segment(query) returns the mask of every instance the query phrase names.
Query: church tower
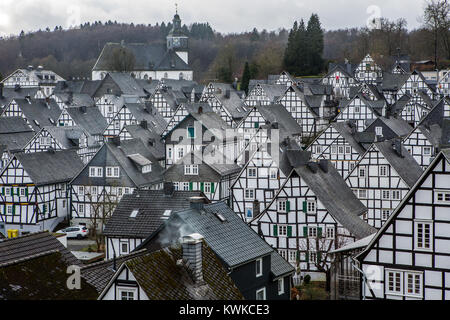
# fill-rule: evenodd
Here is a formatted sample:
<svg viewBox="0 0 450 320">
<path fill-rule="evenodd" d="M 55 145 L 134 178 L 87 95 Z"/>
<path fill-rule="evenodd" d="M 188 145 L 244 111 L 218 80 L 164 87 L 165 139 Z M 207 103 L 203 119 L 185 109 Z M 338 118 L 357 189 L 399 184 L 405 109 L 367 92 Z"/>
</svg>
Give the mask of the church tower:
<svg viewBox="0 0 450 320">
<path fill-rule="evenodd" d="M 181 19 L 176 9 L 176 13 L 173 19 L 173 26 L 167 37 L 167 49 L 175 51 L 182 60 L 188 65 L 188 37 L 182 30 L 181 23 Z"/>
</svg>

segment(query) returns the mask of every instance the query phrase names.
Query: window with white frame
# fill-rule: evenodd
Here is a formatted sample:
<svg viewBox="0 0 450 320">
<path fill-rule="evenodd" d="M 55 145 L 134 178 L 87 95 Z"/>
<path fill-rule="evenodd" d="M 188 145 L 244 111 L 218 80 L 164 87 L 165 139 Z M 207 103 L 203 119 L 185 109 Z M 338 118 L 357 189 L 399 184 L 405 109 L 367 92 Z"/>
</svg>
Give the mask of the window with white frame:
<svg viewBox="0 0 450 320">
<path fill-rule="evenodd" d="M 253 189 L 245 189 L 245 199 L 252 200 L 255 198 L 255 190 Z"/>
<path fill-rule="evenodd" d="M 114 178 L 119 177 L 119 171 L 120 173 L 119 167 L 106 167 L 106 177 L 110 178 Z"/>
<path fill-rule="evenodd" d="M 259 277 L 263 275 L 263 262 L 262 258 L 256 260 L 256 277 Z"/>
<path fill-rule="evenodd" d="M 51 137 L 47 136 L 45 137 L 40 137 L 40 144 L 43 146 L 50 146 L 51 144 Z"/>
<path fill-rule="evenodd" d="M 360 113 L 360 106 L 354 106 L 354 113 Z"/>
<path fill-rule="evenodd" d="M 84 208 L 85 210 L 84 205 L 85 204 L 78 204 L 78 213 L 84 214 L 82 213 L 84 213 Z"/>
<path fill-rule="evenodd" d="M 148 173 L 152 171 L 152 165 L 150 164 L 146 165 L 145 164 L 142 168 L 142 172 L 143 174 Z"/>
<path fill-rule="evenodd" d="M 7 187 L 5 187 L 5 195 L 7 196 L 11 196 L 11 188 Z"/>
<path fill-rule="evenodd" d="M 401 200 L 401 191 L 399 190 L 392 190 L 392 192 L 391 199 L 394 200 Z"/>
<path fill-rule="evenodd" d="M 285 200 L 278 200 L 277 203 L 278 208 L 278 212 L 285 212 L 287 211 L 287 207 L 286 205 L 287 201 Z"/>
<path fill-rule="evenodd" d="M 405 272 L 405 282 L 406 280 L 405 289 L 405 295 L 408 296 L 417 297 L 421 297 L 422 295 L 422 273 L 409 272 Z"/>
<path fill-rule="evenodd" d="M 375 132 L 377 136 L 383 136 L 383 131 L 382 129 L 384 128 L 380 127 L 375 127 Z"/>
<path fill-rule="evenodd" d="M 337 146 L 333 145 L 331 147 L 331 154 L 336 154 L 337 152 Z"/>
<path fill-rule="evenodd" d="M 388 190 L 382 190 L 382 192 L 381 196 L 382 200 L 390 200 L 390 191 Z"/>
<path fill-rule="evenodd" d="M 317 149 L 314 151 L 318 154 L 321 154 L 322 152 L 322 146 L 321 145 L 317 145 L 315 149 Z"/>
<path fill-rule="evenodd" d="M 205 182 L 204 185 L 204 192 L 207 193 L 211 193 L 212 188 L 211 187 L 211 182 Z"/>
<path fill-rule="evenodd" d="M 379 168 L 379 176 L 385 177 L 388 176 L 388 166 L 386 165 L 380 165 Z"/>
<path fill-rule="evenodd" d="M 358 174 L 359 177 L 362 178 L 366 177 L 366 171 L 365 167 L 359 167 Z"/>
<path fill-rule="evenodd" d="M 129 288 L 118 288 L 118 296 L 120 300 L 137 300 L 137 289 Z"/>
<path fill-rule="evenodd" d="M 344 149 L 345 151 L 344 146 L 340 146 L 342 145 L 338 146 L 338 154 L 344 154 Z"/>
<path fill-rule="evenodd" d="M 280 295 L 284 294 L 284 278 L 280 278 L 279 280 L 278 278 L 278 295 Z"/>
<path fill-rule="evenodd" d="M 313 238 L 317 237 L 317 227 L 310 227 L 312 226 L 308 227 L 308 237 L 312 237 Z"/>
<path fill-rule="evenodd" d="M 352 152 L 351 151 L 351 147 L 349 146 L 345 146 L 345 154 L 351 154 Z"/>
<path fill-rule="evenodd" d="M 198 165 L 194 165 L 190 164 L 191 165 L 185 165 L 184 167 L 184 171 L 185 175 L 198 175 Z"/>
<path fill-rule="evenodd" d="M 382 209 L 381 212 L 381 217 L 382 221 L 387 221 L 391 213 L 391 210 L 389 209 Z"/>
<path fill-rule="evenodd" d="M 257 175 L 257 169 L 255 168 L 248 168 L 248 177 L 256 177 Z"/>
<path fill-rule="evenodd" d="M 20 188 L 19 191 L 19 195 L 22 197 L 26 196 L 26 188 Z"/>
<path fill-rule="evenodd" d="M 297 251 L 293 250 L 289 250 L 289 259 L 288 261 L 292 263 L 296 262 L 297 258 Z"/>
<path fill-rule="evenodd" d="M 103 177 L 103 168 L 101 167 L 90 167 L 89 170 L 89 177 Z"/>
<path fill-rule="evenodd" d="M 120 254 L 128 254 L 129 252 L 129 246 L 128 242 L 120 242 Z"/>
<path fill-rule="evenodd" d="M 284 258 L 287 262 L 288 258 L 288 251 L 285 249 L 278 249 L 278 252 L 282 258 Z"/>
<path fill-rule="evenodd" d="M 278 225 L 277 227 L 278 231 L 278 235 L 282 237 L 288 236 L 287 235 L 287 226 L 285 225 Z"/>
<path fill-rule="evenodd" d="M 423 147 L 423 155 L 431 155 L 431 147 Z"/>
<path fill-rule="evenodd" d="M 403 294 L 403 275 L 401 271 L 387 270 L 386 273 L 387 280 L 386 285 L 386 292 L 389 294 Z"/>
<path fill-rule="evenodd" d="M 179 159 L 183 158 L 184 154 L 184 150 L 183 147 L 180 147 L 178 150 L 178 159 Z"/>
<path fill-rule="evenodd" d="M 269 175 L 270 179 L 274 180 L 278 178 L 278 169 L 274 168 L 270 168 L 269 171 Z"/>
<path fill-rule="evenodd" d="M 435 201 L 438 203 L 450 203 L 450 190 L 439 190 L 435 191 Z"/>
<path fill-rule="evenodd" d="M 189 191 L 189 182 L 182 182 L 182 186 L 184 191 Z"/>
<path fill-rule="evenodd" d="M 327 239 L 334 239 L 335 237 L 335 231 L 334 227 L 327 227 L 326 230 L 326 235 Z"/>
<path fill-rule="evenodd" d="M 263 288 L 256 291 L 256 300 L 266 300 L 266 290 L 267 289 Z"/>
<path fill-rule="evenodd" d="M 13 206 L 11 205 L 7 205 L 6 207 L 6 211 L 8 215 L 11 215 L 13 212 Z"/>
<path fill-rule="evenodd" d="M 414 234 L 415 242 L 415 247 L 416 249 L 425 250 L 431 250 L 432 248 L 432 222 L 430 221 L 415 221 L 415 236 Z"/>
<path fill-rule="evenodd" d="M 367 199 L 367 190 L 363 189 L 359 189 L 358 192 L 358 198 L 361 199 Z"/>
<path fill-rule="evenodd" d="M 306 202 L 307 208 L 307 213 L 316 213 L 316 202 L 314 201 L 308 201 Z"/>
<path fill-rule="evenodd" d="M 316 263 L 317 261 L 317 253 L 315 252 L 309 252 L 309 262 L 312 263 Z"/>
</svg>

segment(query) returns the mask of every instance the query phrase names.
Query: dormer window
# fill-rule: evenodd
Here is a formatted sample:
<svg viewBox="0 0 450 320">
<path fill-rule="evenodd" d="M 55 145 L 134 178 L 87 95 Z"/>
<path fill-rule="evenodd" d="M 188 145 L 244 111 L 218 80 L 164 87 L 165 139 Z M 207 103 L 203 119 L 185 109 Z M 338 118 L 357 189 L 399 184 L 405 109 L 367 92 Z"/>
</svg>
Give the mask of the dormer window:
<svg viewBox="0 0 450 320">
<path fill-rule="evenodd" d="M 152 171 L 152 167 L 150 163 L 149 165 L 146 165 L 142 167 L 142 172 L 143 174 L 148 173 Z"/>
<path fill-rule="evenodd" d="M 139 210 L 137 209 L 135 209 L 131 212 L 130 217 L 131 218 L 136 218 L 137 214 L 138 216 Z"/>
<path fill-rule="evenodd" d="M 185 165 L 184 168 L 185 175 L 198 175 L 199 170 L 198 169 L 198 165 Z"/>
</svg>

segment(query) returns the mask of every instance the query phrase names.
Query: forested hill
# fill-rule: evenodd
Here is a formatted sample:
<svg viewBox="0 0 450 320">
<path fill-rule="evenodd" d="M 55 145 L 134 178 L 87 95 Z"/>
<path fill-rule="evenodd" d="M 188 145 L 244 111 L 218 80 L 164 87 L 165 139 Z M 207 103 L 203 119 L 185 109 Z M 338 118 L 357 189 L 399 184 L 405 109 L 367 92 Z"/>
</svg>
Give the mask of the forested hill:
<svg viewBox="0 0 450 320">
<path fill-rule="evenodd" d="M 0 74 L 4 76 L 18 68 L 42 65 L 69 79 L 73 77 L 90 77 L 91 70 L 105 43 L 110 42 L 163 42 L 172 25 L 168 24 L 144 25 L 124 24 L 110 21 L 105 23 L 98 22 L 91 24 L 85 24 L 76 29 L 63 30 L 60 26 L 27 34 L 22 32 L 19 36 L 0 39 Z M 215 32 L 208 23 L 196 23 L 189 26 L 183 26 L 184 31 L 190 36 L 190 64 L 194 70 L 195 80 L 202 82 L 214 79 L 229 81 L 242 75 L 245 63 L 249 61 L 252 78 L 264 78 L 269 74 L 275 74 L 283 70 L 284 55 L 290 30 L 281 29 L 276 31 L 257 30 L 236 34 L 222 34 Z M 323 54 L 324 62 L 323 73 L 328 61 L 342 61 L 347 58 L 352 62 L 358 62 L 368 51 L 383 64 L 383 58 L 397 53 L 397 47 L 401 48 L 402 53 L 409 53 L 412 59 L 434 59 L 433 40 L 428 30 L 423 29 L 408 31 L 405 22 L 400 20 L 393 22 L 385 20 L 379 30 L 370 30 L 366 28 L 357 28 L 341 30 L 325 31 L 323 35 L 324 45 Z M 447 49 L 439 47 L 439 53 L 442 59 L 449 59 Z"/>
</svg>

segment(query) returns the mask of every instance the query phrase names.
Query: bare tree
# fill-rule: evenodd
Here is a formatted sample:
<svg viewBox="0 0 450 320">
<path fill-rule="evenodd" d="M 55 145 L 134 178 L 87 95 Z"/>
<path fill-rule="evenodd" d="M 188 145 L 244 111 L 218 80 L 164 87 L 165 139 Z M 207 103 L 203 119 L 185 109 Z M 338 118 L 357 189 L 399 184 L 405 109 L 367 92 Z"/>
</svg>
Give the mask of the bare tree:
<svg viewBox="0 0 450 320">
<path fill-rule="evenodd" d="M 447 0 L 427 0 L 424 12 L 423 19 L 424 27 L 432 33 L 434 42 L 434 54 L 435 66 L 437 69 L 438 63 L 438 46 L 440 41 L 445 49 L 448 59 L 450 59 L 450 34 L 449 30 L 450 26 L 450 20 L 449 16 L 450 8 L 449 4 Z"/>
</svg>

